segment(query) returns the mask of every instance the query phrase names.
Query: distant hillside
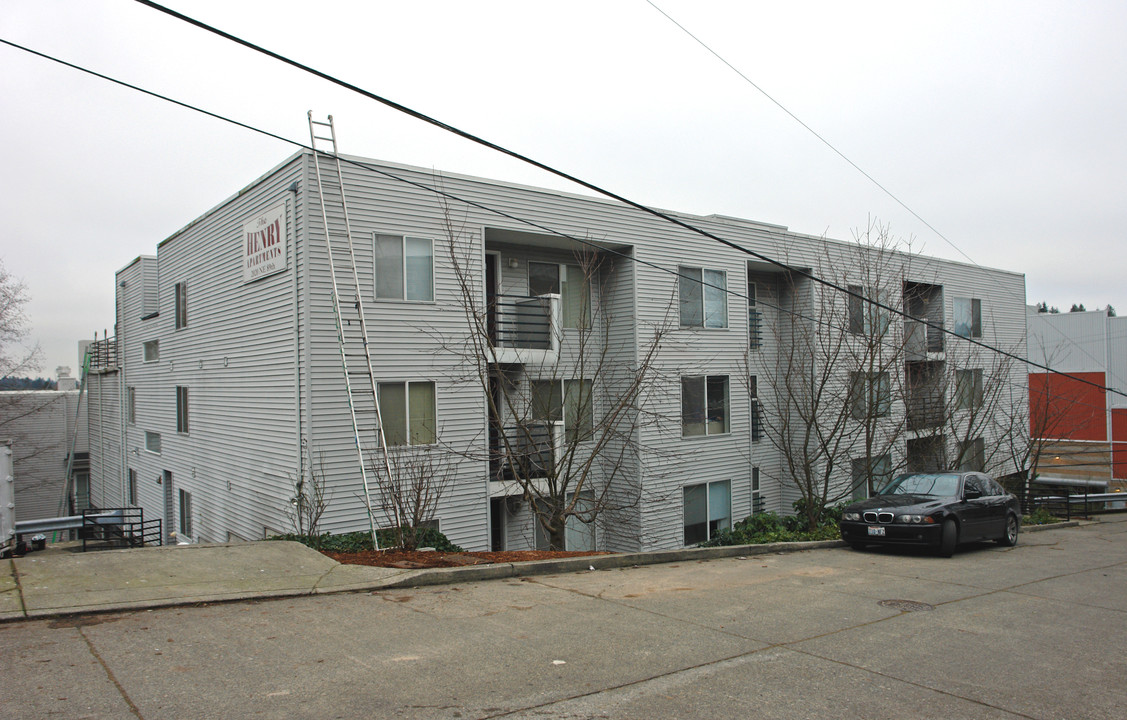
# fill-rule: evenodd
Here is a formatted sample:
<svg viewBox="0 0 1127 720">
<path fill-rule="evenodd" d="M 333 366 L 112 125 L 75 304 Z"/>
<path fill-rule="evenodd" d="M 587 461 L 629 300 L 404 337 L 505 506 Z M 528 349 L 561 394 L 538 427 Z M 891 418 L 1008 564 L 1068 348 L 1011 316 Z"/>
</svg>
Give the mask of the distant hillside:
<svg viewBox="0 0 1127 720">
<path fill-rule="evenodd" d="M 41 378 L 28 378 L 6 377 L 0 379 L 0 391 L 21 390 L 53 390 L 57 389 L 57 381 Z"/>
</svg>

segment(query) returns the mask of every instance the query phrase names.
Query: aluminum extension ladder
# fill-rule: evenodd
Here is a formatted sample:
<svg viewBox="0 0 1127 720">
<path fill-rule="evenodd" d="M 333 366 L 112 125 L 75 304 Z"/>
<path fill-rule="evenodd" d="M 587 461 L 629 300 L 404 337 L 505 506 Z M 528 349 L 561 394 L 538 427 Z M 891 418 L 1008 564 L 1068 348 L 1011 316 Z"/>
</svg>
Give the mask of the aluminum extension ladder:
<svg viewBox="0 0 1127 720">
<path fill-rule="evenodd" d="M 314 120 L 311 110 L 307 115 L 332 286 L 332 298 L 341 360 L 348 399 L 348 404 L 374 549 L 379 549 L 369 478 L 369 471 L 361 438 L 370 432 L 374 435 L 386 477 L 392 477 L 389 455 L 378 400 L 378 388 L 372 365 L 371 351 L 343 180 L 332 114 L 324 121 Z M 333 255 L 340 255 L 344 267 L 339 271 L 350 275 L 355 298 L 342 303 L 338 281 L 337 259 Z M 340 208 L 345 237 L 336 237 L 336 243 L 345 247 L 335 247 L 327 208 L 330 203 Z M 326 159 L 328 183 L 322 177 L 322 155 Z M 355 368 L 363 357 L 363 366 L 350 371 L 350 356 Z M 365 427 L 360 418 L 368 418 L 374 424 Z"/>
</svg>

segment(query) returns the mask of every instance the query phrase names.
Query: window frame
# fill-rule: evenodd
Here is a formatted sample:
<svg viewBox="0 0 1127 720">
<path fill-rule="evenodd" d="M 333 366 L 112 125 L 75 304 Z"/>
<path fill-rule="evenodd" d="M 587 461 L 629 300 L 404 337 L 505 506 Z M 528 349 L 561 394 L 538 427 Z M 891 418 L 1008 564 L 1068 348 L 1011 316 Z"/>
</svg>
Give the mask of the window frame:
<svg viewBox="0 0 1127 720">
<path fill-rule="evenodd" d="M 679 265 L 677 269 L 678 279 L 678 294 L 679 324 L 681 328 L 698 328 L 712 330 L 723 330 L 729 327 L 727 292 L 727 271 L 695 266 Z M 709 296 L 710 292 L 714 301 L 719 298 L 723 306 L 709 314 Z M 691 312 L 698 309 L 689 306 L 699 301 L 699 323 L 695 322 L 696 315 L 690 315 L 686 323 L 686 307 Z M 715 325 L 709 318 L 719 316 Z M 705 278 L 708 273 L 714 274 L 714 278 Z M 713 282 L 719 277 L 720 283 Z"/>
<path fill-rule="evenodd" d="M 534 421 L 549 423 L 554 422 L 558 413 L 558 420 L 563 422 L 563 428 L 568 441 L 572 443 L 590 441 L 594 435 L 594 384 L 592 380 L 584 378 L 560 379 L 529 379 L 529 395 L 531 402 L 530 415 Z M 576 423 L 570 416 L 569 387 L 578 387 L 581 397 L 584 392 L 584 385 L 587 386 L 586 422 Z M 550 386 L 551 396 L 545 408 L 537 391 L 538 386 Z"/>
<path fill-rule="evenodd" d="M 418 303 L 433 303 L 435 296 L 435 264 L 434 239 L 426 237 L 402 234 L 373 233 L 373 298 L 377 301 L 384 301 Z M 409 288 L 410 271 L 408 266 L 411 256 L 409 252 L 410 241 L 427 242 L 429 255 L 429 274 L 428 283 L 429 297 L 415 297 Z M 380 267 L 381 241 L 398 239 L 398 254 L 399 266 L 396 271 L 398 282 L 398 294 L 381 294 L 379 278 L 381 273 Z"/>
<path fill-rule="evenodd" d="M 400 381 L 378 382 L 377 387 L 377 400 L 384 433 L 384 440 L 389 448 L 414 447 L 423 447 L 436 445 L 438 441 L 438 424 L 437 409 L 438 403 L 437 382 L 430 380 L 411 380 L 409 381 Z M 392 401 L 383 395 L 393 386 L 402 387 L 403 407 L 402 419 L 403 431 L 403 441 L 398 443 L 398 437 L 390 437 L 388 433 L 388 408 L 383 403 Z M 413 427 L 411 408 L 411 388 L 430 385 L 430 397 L 432 405 L 429 414 L 434 423 L 434 427 L 428 428 L 425 424 L 426 418 L 419 420 L 420 425 Z M 412 440 L 423 430 L 428 442 L 419 442 Z"/>
<path fill-rule="evenodd" d="M 175 284 L 174 289 L 174 322 L 176 331 L 188 327 L 187 316 L 187 285 L 186 281 L 182 281 Z"/>
<path fill-rule="evenodd" d="M 193 537 L 192 516 L 192 496 L 191 492 L 183 488 L 178 488 L 178 496 L 177 500 L 178 512 L 178 530 L 179 534 L 189 537 Z"/>
<path fill-rule="evenodd" d="M 968 368 L 966 369 L 956 369 L 955 374 L 955 410 L 975 410 L 982 407 L 984 400 L 983 394 L 984 388 L 984 374 L 982 368 Z"/>
<path fill-rule="evenodd" d="M 882 306 L 890 306 L 892 301 L 892 293 L 890 289 L 878 286 L 850 285 L 846 286 L 850 294 L 846 296 L 847 308 L 847 329 L 850 334 L 868 337 L 885 337 L 891 328 L 891 313 Z"/>
<path fill-rule="evenodd" d="M 732 528 L 732 483 L 731 479 L 701 482 L 682 485 L 682 542 L 685 547 L 695 546 L 712 539 L 715 534 L 723 530 Z M 690 539 L 689 532 L 690 527 L 696 527 L 699 523 L 688 525 L 687 499 L 688 493 L 704 488 L 704 509 L 705 513 L 704 528 L 704 539 Z M 726 486 L 727 507 L 725 516 L 715 517 L 713 511 L 714 487 Z M 721 526 L 721 522 L 727 523 Z"/>
<path fill-rule="evenodd" d="M 538 297 L 547 294 L 555 294 L 560 296 L 560 314 L 562 329 L 578 329 L 585 330 L 591 327 L 592 302 L 591 297 L 592 285 L 590 279 L 580 265 L 545 261 L 529 260 L 526 264 L 526 277 L 529 296 Z M 533 290 L 533 266 L 554 267 L 555 278 L 548 292 Z M 576 293 L 578 293 L 579 313 L 575 316 L 568 311 L 576 301 Z M 578 290 L 573 289 L 574 281 L 570 278 L 573 273 L 579 278 Z"/>
<path fill-rule="evenodd" d="M 750 375 L 748 379 L 749 396 L 750 422 L 750 436 L 752 442 L 757 442 L 763 439 L 762 418 L 762 406 L 758 397 L 758 384 L 756 375 Z"/>
<path fill-rule="evenodd" d="M 159 362 L 160 358 L 160 343 L 159 339 L 151 339 L 153 340 L 143 341 L 142 346 L 142 353 L 143 363 L 147 364 Z"/>
<path fill-rule="evenodd" d="M 176 432 L 179 434 L 189 434 L 189 390 L 187 386 L 176 386 Z"/>
<path fill-rule="evenodd" d="M 126 386 L 126 421 L 128 425 L 136 425 L 136 386 Z"/>
<path fill-rule="evenodd" d="M 982 312 L 982 302 L 980 298 L 966 297 L 952 297 L 952 330 L 955 335 L 966 338 L 983 338 Z"/>
<path fill-rule="evenodd" d="M 132 468 L 127 468 L 127 500 L 126 504 L 131 507 L 137 507 L 137 471 Z"/>
<path fill-rule="evenodd" d="M 680 377 L 681 391 L 681 439 L 731 435 L 731 400 L 730 375 L 694 375 Z M 700 422 L 686 423 L 686 387 L 688 382 L 701 381 L 700 396 L 703 401 L 703 407 L 691 408 L 689 414 L 698 413 L 701 418 Z M 723 415 L 721 419 L 724 429 L 712 431 L 714 421 L 711 414 L 717 399 L 710 393 L 710 389 L 715 388 L 720 380 L 723 384 Z M 703 432 L 687 432 L 687 428 L 699 424 L 703 426 Z"/>
<path fill-rule="evenodd" d="M 889 417 L 891 413 L 891 375 L 889 371 L 849 371 L 849 394 L 848 398 L 850 417 L 855 420 L 865 420 Z"/>
<path fill-rule="evenodd" d="M 160 432 L 149 431 L 145 430 L 144 433 L 144 443 L 146 452 L 156 455 L 162 455 L 162 438 Z M 152 449 L 155 444 L 156 450 Z"/>
</svg>

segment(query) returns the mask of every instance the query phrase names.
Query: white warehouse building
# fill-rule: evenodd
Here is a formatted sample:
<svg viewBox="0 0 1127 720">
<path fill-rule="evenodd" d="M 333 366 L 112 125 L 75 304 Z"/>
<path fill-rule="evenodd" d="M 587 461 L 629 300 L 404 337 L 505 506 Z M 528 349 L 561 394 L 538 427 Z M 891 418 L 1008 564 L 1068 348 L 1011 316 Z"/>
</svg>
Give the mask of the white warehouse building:
<svg viewBox="0 0 1127 720">
<path fill-rule="evenodd" d="M 759 258 L 613 201 L 356 158 L 342 161 L 346 223 L 333 164 L 320 160 L 324 207 L 313 154 L 299 152 L 117 272 L 115 337 L 103 342 L 89 380 L 91 505 L 104 508 L 134 506 L 201 543 L 249 540 L 294 531 L 292 500 L 298 480 L 323 486 L 327 503 L 318 528 L 331 533 L 369 529 L 369 504 L 376 526 L 394 525 L 395 514 L 386 510 L 387 478 L 420 469 L 442 489 L 430 519 L 454 542 L 470 550 L 543 548 L 549 539 L 532 512 L 542 498 L 562 493 L 575 510 L 566 527 L 567 549 L 650 550 L 696 544 L 758 510 L 789 513 L 800 496 L 791 455 L 777 437 L 812 424 L 786 386 L 803 372 L 826 374 L 822 413 L 840 425 L 845 440 L 819 461 L 834 498 L 856 497 L 899 468 L 977 467 L 1001 476 L 1016 469 L 1004 458 L 1000 406 L 983 402 L 994 375 L 1006 394 L 1025 399 L 1026 369 L 996 362 L 959 335 L 1025 355 L 1025 295 L 1023 275 L 797 234 L 784 227 L 720 216 L 670 215 L 756 253 Z M 809 279 L 822 274 L 855 292 L 904 310 L 912 320 L 864 304 Z M 322 206 L 332 233 L 343 340 L 339 335 Z M 825 346 L 830 339 L 840 352 L 816 358 L 803 348 Z M 864 338 L 880 333 L 886 349 L 863 352 Z M 371 382 L 362 341 L 361 316 L 370 348 Z M 358 456 L 349 399 L 353 401 L 361 448 Z M 351 233 L 355 261 L 343 248 Z"/>
</svg>

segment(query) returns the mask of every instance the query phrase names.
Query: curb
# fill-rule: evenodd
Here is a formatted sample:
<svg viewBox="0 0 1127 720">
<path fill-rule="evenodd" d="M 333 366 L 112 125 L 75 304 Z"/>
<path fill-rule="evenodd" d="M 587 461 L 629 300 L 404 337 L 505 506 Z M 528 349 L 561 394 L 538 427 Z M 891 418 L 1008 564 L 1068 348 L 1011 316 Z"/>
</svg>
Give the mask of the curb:
<svg viewBox="0 0 1127 720">
<path fill-rule="evenodd" d="M 698 562 L 721 558 L 797 552 L 847 546 L 844 542 L 838 540 L 727 546 L 604 555 L 475 566 L 421 570 L 414 574 L 372 587 L 370 591 L 501 579 L 600 570 L 607 570 L 677 562 Z"/>
</svg>

